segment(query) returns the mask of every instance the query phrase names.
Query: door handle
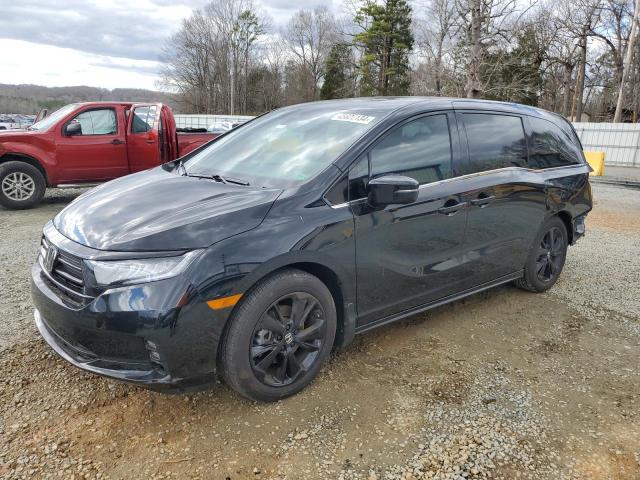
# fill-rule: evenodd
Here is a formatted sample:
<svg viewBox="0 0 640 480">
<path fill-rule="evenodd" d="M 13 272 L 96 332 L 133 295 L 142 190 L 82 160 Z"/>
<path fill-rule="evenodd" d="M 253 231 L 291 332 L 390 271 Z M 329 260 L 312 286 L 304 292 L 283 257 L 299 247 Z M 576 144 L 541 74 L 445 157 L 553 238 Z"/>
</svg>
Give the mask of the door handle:
<svg viewBox="0 0 640 480">
<path fill-rule="evenodd" d="M 446 202 L 444 206 L 438 209 L 438 212 L 442 214 L 448 215 L 452 215 L 467 205 L 467 202 L 461 202 L 453 204 Z"/>
<path fill-rule="evenodd" d="M 146 143 L 149 144 L 154 144 L 155 142 L 155 140 L 147 140 Z"/>
<path fill-rule="evenodd" d="M 488 196 L 481 196 L 475 199 L 470 200 L 471 205 L 483 207 L 490 203 L 491 201 L 495 199 L 495 195 L 492 195 Z"/>
<path fill-rule="evenodd" d="M 117 139 L 113 139 L 110 143 L 113 145 L 120 145 L 125 143 L 124 141 Z"/>
</svg>

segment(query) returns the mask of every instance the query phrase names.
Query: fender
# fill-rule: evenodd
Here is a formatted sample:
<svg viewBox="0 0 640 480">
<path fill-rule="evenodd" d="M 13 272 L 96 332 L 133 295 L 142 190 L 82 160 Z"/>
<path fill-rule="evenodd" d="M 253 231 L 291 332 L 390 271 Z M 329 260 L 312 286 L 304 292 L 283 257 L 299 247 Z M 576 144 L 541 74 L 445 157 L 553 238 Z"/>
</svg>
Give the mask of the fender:
<svg viewBox="0 0 640 480">
<path fill-rule="evenodd" d="M 344 348 L 351 342 L 355 334 L 357 318 L 356 305 L 355 278 L 347 272 L 343 265 L 329 261 L 327 257 L 316 252 L 294 251 L 277 257 L 259 266 L 242 278 L 238 284 L 239 290 L 248 291 L 262 279 L 276 271 L 285 268 L 296 268 L 307 272 L 319 278 L 330 290 L 335 302 L 338 324 L 334 345 L 338 348 Z"/>
<path fill-rule="evenodd" d="M 28 163 L 32 164 L 37 167 L 43 172 L 48 186 L 56 185 L 58 180 L 57 171 L 57 162 L 55 154 L 55 146 L 39 139 L 40 141 L 29 143 L 18 141 L 3 141 L 0 145 L 0 163 L 11 160 L 20 160 L 20 157 L 29 159 Z"/>
<path fill-rule="evenodd" d="M 311 240 L 298 244 L 287 244 L 281 229 L 259 228 L 222 241 L 209 248 L 199 260 L 198 272 L 208 272 L 206 276 L 191 279 L 204 300 L 247 293 L 258 282 L 275 271 L 285 268 L 298 268 L 316 276 L 327 285 L 335 300 L 338 319 L 338 329 L 335 345 L 341 347 L 349 343 L 355 333 L 356 317 L 355 244 L 352 234 L 352 219 L 349 213 L 345 222 L 339 222 L 326 229 L 318 230 L 312 229 Z M 265 238 L 279 233 L 282 248 L 280 254 L 261 247 Z M 240 244 L 252 246 L 251 251 L 237 248 Z M 243 252 L 242 256 L 235 254 L 239 249 Z"/>
</svg>

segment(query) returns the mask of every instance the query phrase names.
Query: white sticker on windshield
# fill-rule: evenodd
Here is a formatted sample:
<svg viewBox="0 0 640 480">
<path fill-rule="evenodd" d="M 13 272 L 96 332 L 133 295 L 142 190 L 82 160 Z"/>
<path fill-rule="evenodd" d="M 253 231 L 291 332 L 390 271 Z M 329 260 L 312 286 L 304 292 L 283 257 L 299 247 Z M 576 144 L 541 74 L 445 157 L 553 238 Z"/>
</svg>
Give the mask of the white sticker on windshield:
<svg viewBox="0 0 640 480">
<path fill-rule="evenodd" d="M 376 117 L 363 115 L 346 113 L 340 113 L 333 116 L 331 120 L 343 121 L 361 124 L 368 124 L 372 122 Z"/>
</svg>

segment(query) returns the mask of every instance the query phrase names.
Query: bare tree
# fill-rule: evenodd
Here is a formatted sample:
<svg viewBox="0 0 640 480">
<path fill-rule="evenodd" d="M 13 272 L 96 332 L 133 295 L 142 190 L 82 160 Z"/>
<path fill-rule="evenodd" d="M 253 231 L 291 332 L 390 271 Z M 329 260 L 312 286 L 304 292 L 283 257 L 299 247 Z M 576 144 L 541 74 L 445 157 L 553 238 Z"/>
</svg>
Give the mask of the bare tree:
<svg viewBox="0 0 640 480">
<path fill-rule="evenodd" d="M 253 6 L 252 0 L 213 0 L 202 10 L 196 10 L 189 19 L 184 20 L 180 30 L 171 37 L 165 48 L 165 66 L 162 73 L 163 84 L 170 89 L 180 92 L 184 102 L 190 104 L 193 111 L 198 113 L 213 112 L 234 113 L 239 110 L 242 114 L 247 111 L 247 98 L 249 69 L 257 42 L 266 29 L 266 21 Z"/>
<path fill-rule="evenodd" d="M 213 92 L 209 88 L 212 74 L 213 52 L 212 46 L 215 42 L 211 35 L 208 20 L 201 11 L 197 11 L 189 18 L 184 20 L 178 33 L 172 36 L 165 47 L 164 54 L 165 65 L 162 72 L 162 82 L 164 86 L 181 94 L 183 102 L 187 104 L 196 113 L 206 112 L 214 106 Z"/>
<path fill-rule="evenodd" d="M 623 71 L 621 77 L 617 103 L 614 118 L 615 123 L 621 122 L 624 97 L 625 84 L 626 78 L 628 78 L 632 65 L 633 56 L 635 49 L 635 45 L 639 24 L 638 14 L 640 13 L 640 0 L 636 0 L 633 15 L 633 23 L 628 42 L 627 50 L 625 58 Z"/>
<path fill-rule="evenodd" d="M 459 22 L 455 3 L 449 0 L 432 0 L 417 10 L 423 12 L 425 16 L 413 19 L 419 56 L 425 56 L 434 77 L 434 90 L 437 95 L 442 95 L 445 57 L 450 55 L 453 44 L 452 40 L 456 32 L 456 27 Z"/>
<path fill-rule="evenodd" d="M 325 62 L 331 47 L 337 40 L 337 29 L 335 17 L 326 7 L 319 7 L 312 11 L 302 10 L 295 13 L 289 22 L 284 32 L 285 37 L 289 43 L 293 55 L 297 60 L 302 69 L 307 72 L 307 100 L 318 99 L 319 85 L 323 75 Z"/>
<path fill-rule="evenodd" d="M 575 88 L 571 110 L 571 117 L 578 120 L 582 118 L 584 103 L 585 78 L 587 74 L 587 56 L 589 45 L 589 38 L 594 30 L 598 26 L 602 9 L 602 0 L 565 0 L 560 5 L 558 12 L 558 21 L 562 22 L 568 33 L 568 40 L 577 44 L 577 56 L 578 54 Z"/>
<path fill-rule="evenodd" d="M 229 72 L 229 98 L 230 114 L 235 113 L 239 95 L 239 76 L 243 75 L 243 84 L 246 92 L 246 82 L 250 51 L 253 45 L 264 32 L 266 25 L 263 19 L 258 16 L 252 0 L 214 0 L 206 6 L 207 15 L 221 38 L 228 56 Z M 242 102 L 241 111 L 246 112 L 246 102 Z M 240 71 L 244 65 L 244 72 Z"/>
<path fill-rule="evenodd" d="M 472 98 L 481 97 L 483 90 L 483 80 L 481 74 L 481 69 L 485 52 L 501 40 L 513 38 L 513 33 L 517 27 L 519 20 L 526 12 L 530 6 L 520 5 L 517 0 L 455 0 L 460 20 L 461 31 L 465 33 L 464 41 L 467 48 L 465 93 L 467 97 Z"/>
</svg>

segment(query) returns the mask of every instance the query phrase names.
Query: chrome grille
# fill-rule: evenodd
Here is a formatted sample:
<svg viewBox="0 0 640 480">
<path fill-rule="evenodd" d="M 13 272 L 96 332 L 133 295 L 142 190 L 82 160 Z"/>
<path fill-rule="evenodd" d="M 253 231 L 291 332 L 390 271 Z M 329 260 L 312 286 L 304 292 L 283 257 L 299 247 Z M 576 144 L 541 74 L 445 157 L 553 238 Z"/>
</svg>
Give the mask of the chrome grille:
<svg viewBox="0 0 640 480">
<path fill-rule="evenodd" d="M 54 287 L 58 292 L 63 300 L 78 306 L 83 305 L 87 299 L 93 298 L 85 294 L 82 259 L 62 250 L 56 248 L 57 252 L 53 258 L 48 258 L 48 254 L 52 246 L 45 236 L 42 237 L 40 252 L 40 264 L 50 287 Z"/>
</svg>

